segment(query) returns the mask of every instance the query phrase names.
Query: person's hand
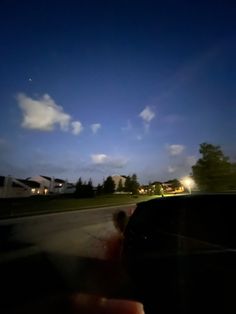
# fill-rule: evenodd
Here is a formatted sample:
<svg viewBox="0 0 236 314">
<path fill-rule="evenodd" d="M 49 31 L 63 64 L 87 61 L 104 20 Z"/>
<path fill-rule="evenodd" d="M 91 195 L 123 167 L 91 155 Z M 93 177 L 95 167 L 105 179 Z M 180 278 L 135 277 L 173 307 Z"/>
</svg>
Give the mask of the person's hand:
<svg viewBox="0 0 236 314">
<path fill-rule="evenodd" d="M 79 294 L 72 296 L 71 300 L 73 307 L 73 314 L 116 314 L 144 314 L 144 312 L 142 304 L 134 301 L 125 300 L 109 299 L 98 296 L 91 295 L 85 294 Z"/>
<path fill-rule="evenodd" d="M 83 294 L 79 293 L 72 296 L 71 298 L 71 302 L 73 310 L 73 314 L 126 314 L 144 314 L 143 305 L 138 302 L 128 300 L 108 299 L 101 296 L 87 294 Z M 118 231 L 106 240 L 105 246 L 106 248 L 105 256 L 107 260 L 119 260 L 122 243 L 123 239 L 123 234 Z"/>
<path fill-rule="evenodd" d="M 107 298 L 102 295 L 97 295 L 78 292 L 71 295 L 50 295 L 44 299 L 40 298 L 36 298 L 36 300 L 32 300 L 31 304 L 26 304 L 19 308 L 13 313 L 23 313 L 27 314 L 31 313 L 38 314 L 55 314 L 53 313 L 62 314 L 143 314 L 144 312 L 142 304 L 138 302 L 129 300 L 111 299 Z M 105 240 L 104 238 L 104 245 L 105 251 L 104 258 L 107 262 L 111 261 L 111 263 L 119 261 L 123 237 L 123 233 L 117 230 L 113 235 L 109 234 Z M 116 287 L 117 278 L 115 278 L 121 274 L 117 274 L 115 269 L 111 271 L 108 275 L 111 283 Z"/>
</svg>

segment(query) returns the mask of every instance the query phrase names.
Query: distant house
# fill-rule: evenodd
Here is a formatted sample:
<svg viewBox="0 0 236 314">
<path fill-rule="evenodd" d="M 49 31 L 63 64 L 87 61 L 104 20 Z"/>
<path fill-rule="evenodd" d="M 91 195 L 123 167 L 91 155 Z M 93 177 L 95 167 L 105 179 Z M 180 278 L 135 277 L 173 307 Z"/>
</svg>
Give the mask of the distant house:
<svg viewBox="0 0 236 314">
<path fill-rule="evenodd" d="M 183 193 L 184 191 L 184 187 L 180 182 L 179 180 L 175 179 L 174 180 L 170 180 L 163 183 L 162 184 L 165 194 L 166 193 L 174 194 L 179 193 Z"/>
<path fill-rule="evenodd" d="M 45 176 L 40 176 L 30 177 L 26 179 L 19 179 L 9 176 L 0 176 L 0 198 L 7 198 L 28 197 L 33 195 L 37 195 L 58 194 L 71 194 L 75 192 L 75 184 L 71 183 L 61 179 L 56 178 L 56 179 Z"/>
<path fill-rule="evenodd" d="M 73 183 L 69 183 L 65 180 L 57 178 L 47 176 L 39 175 L 40 176 L 36 176 L 28 178 L 27 180 L 31 181 L 35 181 L 39 183 L 51 194 L 56 194 L 73 193 L 75 190 L 75 186 Z"/>
<path fill-rule="evenodd" d="M 152 190 L 149 185 L 144 185 L 140 186 L 138 191 L 139 193 L 140 194 L 145 195 L 150 194 L 150 193 Z"/>
<path fill-rule="evenodd" d="M 37 182 L 24 180 L 22 179 L 17 179 L 10 176 L 0 176 L 0 198 L 7 198 L 28 197 L 37 194 L 41 194 L 41 187 L 39 183 Z"/>
<path fill-rule="evenodd" d="M 44 188 L 40 185 L 41 184 L 35 181 L 31 181 L 23 179 L 17 179 L 17 181 L 22 183 L 23 185 L 27 186 L 30 191 L 30 195 L 33 195 L 46 194 L 46 192 Z"/>
<path fill-rule="evenodd" d="M 117 190 L 119 185 L 120 180 L 121 182 L 123 187 L 124 187 L 126 180 L 127 177 L 123 175 L 113 175 L 112 178 L 115 184 L 115 190 Z"/>
<path fill-rule="evenodd" d="M 48 193 L 50 193 L 53 189 L 53 185 L 54 187 L 52 180 L 52 178 L 46 176 L 38 175 L 40 176 L 36 176 L 27 178 L 27 181 L 34 181 L 39 183 L 47 192 Z"/>
<path fill-rule="evenodd" d="M 158 181 L 153 182 L 148 185 L 146 185 L 140 186 L 139 190 L 139 194 L 147 194 L 151 195 L 158 194 L 173 194 L 182 193 L 184 192 L 184 188 L 182 184 L 176 179 L 172 180 L 170 180 L 166 182 L 162 182 Z"/>
</svg>

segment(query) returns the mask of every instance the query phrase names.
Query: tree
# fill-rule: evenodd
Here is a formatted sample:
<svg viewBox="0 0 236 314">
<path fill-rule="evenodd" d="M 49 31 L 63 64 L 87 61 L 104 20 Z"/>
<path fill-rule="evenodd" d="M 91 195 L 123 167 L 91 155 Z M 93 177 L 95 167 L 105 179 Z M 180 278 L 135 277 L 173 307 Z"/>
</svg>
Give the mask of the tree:
<svg viewBox="0 0 236 314">
<path fill-rule="evenodd" d="M 103 185 L 99 184 L 98 183 L 97 190 L 96 194 L 98 195 L 101 195 L 103 192 Z"/>
<path fill-rule="evenodd" d="M 125 188 L 124 186 L 126 192 L 130 192 L 134 194 L 137 194 L 138 192 L 139 184 L 137 180 L 137 175 L 135 174 L 134 173 L 131 177 L 129 176 L 126 177 L 125 186 Z"/>
<path fill-rule="evenodd" d="M 84 183 L 80 177 L 76 185 L 76 187 L 75 196 L 79 198 L 90 198 L 94 196 L 94 191 L 93 186 L 91 178 L 87 184 L 85 181 Z"/>
<path fill-rule="evenodd" d="M 133 194 L 137 194 L 138 192 L 139 184 L 137 179 L 137 175 L 135 174 L 133 174 L 131 178 L 131 191 Z"/>
<path fill-rule="evenodd" d="M 117 189 L 118 192 L 122 192 L 124 189 L 123 184 L 121 179 L 120 178 Z"/>
<path fill-rule="evenodd" d="M 94 189 L 92 181 L 92 179 L 90 178 L 87 185 L 86 186 L 86 190 L 85 188 L 86 194 L 85 192 L 86 197 L 94 197 Z"/>
<path fill-rule="evenodd" d="M 155 184 L 154 193 L 156 195 L 164 195 L 164 191 L 162 186 L 161 183 L 157 183 Z"/>
<path fill-rule="evenodd" d="M 236 188 L 236 163 L 232 163 L 230 168 L 229 183 L 229 188 L 230 190 L 234 190 L 235 192 Z"/>
<path fill-rule="evenodd" d="M 104 181 L 103 190 L 105 194 L 110 194 L 114 193 L 115 189 L 115 183 L 112 178 L 111 176 L 108 176 L 106 180 Z"/>
<path fill-rule="evenodd" d="M 83 183 L 81 177 L 80 177 L 76 184 L 75 196 L 77 197 L 81 197 L 82 187 Z"/>
<path fill-rule="evenodd" d="M 229 189 L 229 179 L 231 171 L 231 165 L 228 158 L 224 154 L 219 146 L 215 146 L 211 144 L 205 143 L 201 143 L 199 151 L 202 156 L 192 168 L 193 173 L 193 177 L 198 186 L 200 190 L 205 191 L 211 192 L 224 191 Z"/>
<path fill-rule="evenodd" d="M 127 192 L 131 192 L 131 187 L 132 185 L 130 176 L 127 176 L 125 182 L 124 190 Z"/>
</svg>

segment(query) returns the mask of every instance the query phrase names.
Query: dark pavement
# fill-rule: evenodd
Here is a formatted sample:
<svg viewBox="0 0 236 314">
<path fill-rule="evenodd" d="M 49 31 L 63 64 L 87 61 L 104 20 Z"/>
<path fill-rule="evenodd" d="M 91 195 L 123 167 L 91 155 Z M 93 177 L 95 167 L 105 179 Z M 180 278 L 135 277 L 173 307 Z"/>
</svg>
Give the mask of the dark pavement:
<svg viewBox="0 0 236 314">
<path fill-rule="evenodd" d="M 128 206 L 93 209 L 38 216 L 4 220 L 0 221 L 0 268 L 1 288 L 0 309 L 1 313 L 25 313 L 32 312 L 32 306 L 41 303 L 46 299 L 53 298 L 64 300 L 68 294 L 76 292 L 85 292 L 111 296 L 129 297 L 130 291 L 126 275 L 118 262 L 105 260 L 106 250 L 106 240 L 116 233 L 112 221 L 112 214 L 120 207 L 128 212 L 135 206 L 129 205 Z M 53 310 L 58 313 L 58 309 L 55 305 Z M 63 305 L 58 306 L 62 312 Z M 54 313 L 51 308 L 50 313 Z"/>
</svg>

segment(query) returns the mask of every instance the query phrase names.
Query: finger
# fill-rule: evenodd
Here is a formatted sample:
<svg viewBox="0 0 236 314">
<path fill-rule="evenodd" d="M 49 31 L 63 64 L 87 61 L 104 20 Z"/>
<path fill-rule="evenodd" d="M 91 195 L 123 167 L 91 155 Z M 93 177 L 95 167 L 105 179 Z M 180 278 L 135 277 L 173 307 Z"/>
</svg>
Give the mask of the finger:
<svg viewBox="0 0 236 314">
<path fill-rule="evenodd" d="M 119 260 L 122 246 L 123 241 L 123 237 L 120 234 L 116 233 L 108 238 L 106 241 L 105 250 L 105 259 L 110 260 Z"/>
<path fill-rule="evenodd" d="M 108 299 L 104 305 L 105 310 L 104 314 L 144 314 L 144 312 L 142 304 L 137 302 L 125 300 L 109 299 L 111 300 Z"/>
<path fill-rule="evenodd" d="M 108 299 L 93 295 L 77 294 L 72 297 L 72 301 L 73 305 L 74 313 L 83 314 L 140 314 L 144 314 L 144 312 L 142 304 L 137 302 L 132 301 L 122 300 Z"/>
</svg>

